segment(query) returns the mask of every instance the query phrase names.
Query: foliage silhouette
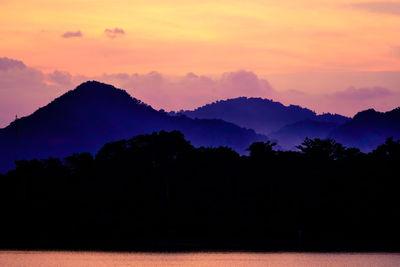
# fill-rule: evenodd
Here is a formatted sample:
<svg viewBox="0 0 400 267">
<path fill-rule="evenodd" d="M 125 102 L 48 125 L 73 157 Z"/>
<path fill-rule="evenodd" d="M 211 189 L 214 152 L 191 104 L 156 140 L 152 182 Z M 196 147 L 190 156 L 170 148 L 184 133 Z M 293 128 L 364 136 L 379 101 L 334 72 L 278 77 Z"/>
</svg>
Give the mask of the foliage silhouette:
<svg viewBox="0 0 400 267">
<path fill-rule="evenodd" d="M 266 142 L 255 142 L 249 146 L 250 147 L 246 150 L 250 151 L 250 157 L 258 158 L 263 159 L 269 158 L 275 155 L 275 151 L 272 148 L 278 144 L 269 140 Z"/>
<path fill-rule="evenodd" d="M 347 148 L 331 139 L 305 139 L 297 151 L 286 151 L 274 150 L 275 142 L 256 142 L 249 146 L 250 156 L 241 156 L 229 147 L 193 147 L 179 131 L 168 132 L 160 131 L 106 144 L 93 156 L 89 153 L 74 154 L 62 160 L 55 158 L 16 161 L 15 169 L 0 177 L 1 238 L 0 242 L 1 248 L 138 250 L 228 249 L 269 250 L 399 250 L 400 227 L 399 194 L 399 179 L 400 141 L 390 138 L 372 152 L 367 154 L 352 148 Z"/>
<path fill-rule="evenodd" d="M 336 142 L 332 139 L 321 139 L 317 138 L 313 139 L 313 140 L 307 137 L 303 143 L 297 147 L 303 154 L 316 160 L 321 160 L 325 159 L 336 160 L 342 158 L 346 150 L 346 148 L 341 144 Z"/>
</svg>

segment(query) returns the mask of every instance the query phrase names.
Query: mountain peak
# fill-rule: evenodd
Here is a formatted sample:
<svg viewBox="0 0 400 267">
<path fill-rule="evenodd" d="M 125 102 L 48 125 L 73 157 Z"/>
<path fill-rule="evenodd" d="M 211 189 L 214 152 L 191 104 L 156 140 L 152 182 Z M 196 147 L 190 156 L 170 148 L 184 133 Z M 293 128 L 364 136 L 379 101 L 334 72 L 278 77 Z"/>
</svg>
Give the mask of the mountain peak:
<svg viewBox="0 0 400 267">
<path fill-rule="evenodd" d="M 385 142 L 386 138 L 393 137 L 396 139 L 400 137 L 400 122 L 399 109 L 395 109 L 387 112 L 379 112 L 373 109 L 367 109 L 356 114 L 353 119 L 341 126 L 333 132 L 332 131 L 331 137 L 337 141 L 347 146 L 355 146 L 359 148 L 363 151 L 370 151 L 374 149 L 379 145 Z"/>
<path fill-rule="evenodd" d="M 286 125 L 305 120 L 315 120 L 319 118 L 315 112 L 309 109 L 296 105 L 291 105 L 287 106 L 281 103 L 269 99 L 240 97 L 214 102 L 203 106 L 191 111 L 189 110 L 180 113 L 192 118 L 215 118 L 222 119 L 229 122 L 234 123 L 242 127 L 253 129 L 257 132 L 264 134 L 268 134 L 278 130 Z M 331 115 L 324 115 L 321 120 L 331 121 Z M 336 116 L 335 120 L 339 121 L 348 119 L 342 116 Z"/>
<path fill-rule="evenodd" d="M 378 112 L 375 110 L 371 108 L 357 113 L 353 118 L 355 120 L 368 120 L 372 118 L 374 118 L 382 114 L 383 113 Z"/>
<path fill-rule="evenodd" d="M 119 89 L 109 84 L 102 83 L 94 80 L 90 81 L 87 81 L 83 83 L 78 86 L 73 90 L 71 91 L 73 92 L 81 94 L 93 94 L 92 97 L 104 95 L 115 94 L 119 93 L 120 94 L 124 94 L 125 96 L 129 96 L 129 98 L 132 98 L 125 90 Z"/>
<path fill-rule="evenodd" d="M 144 134 L 162 130 L 170 131 L 179 130 L 196 146 L 228 146 L 242 153 L 252 142 L 266 140 L 266 136 L 258 135 L 252 130 L 244 129 L 231 123 L 220 120 L 198 120 L 182 117 L 172 117 L 164 112 L 156 111 L 150 106 L 132 97 L 125 91 L 97 81 L 88 81 L 69 91 L 27 117 L 23 117 L 13 124 L 0 130 L 0 172 L 10 169 L 15 158 L 24 159 L 54 157 L 63 157 L 73 153 L 86 152 L 94 152 L 107 142 L 131 138 L 139 134 Z"/>
<path fill-rule="evenodd" d="M 98 81 L 93 80 L 89 80 L 89 81 L 84 82 L 77 86 L 75 90 L 120 90 L 109 84 L 102 83 Z"/>
<path fill-rule="evenodd" d="M 72 105 L 78 105 L 83 108 L 86 105 L 103 105 L 105 106 L 110 104 L 123 105 L 129 105 L 133 103 L 143 106 L 150 107 L 139 100 L 133 97 L 124 90 L 116 88 L 114 86 L 96 81 L 87 81 L 81 84 L 74 89 L 69 91 L 63 95 L 54 100 L 50 105 L 60 104 L 63 105 L 67 104 L 71 106 Z"/>
</svg>

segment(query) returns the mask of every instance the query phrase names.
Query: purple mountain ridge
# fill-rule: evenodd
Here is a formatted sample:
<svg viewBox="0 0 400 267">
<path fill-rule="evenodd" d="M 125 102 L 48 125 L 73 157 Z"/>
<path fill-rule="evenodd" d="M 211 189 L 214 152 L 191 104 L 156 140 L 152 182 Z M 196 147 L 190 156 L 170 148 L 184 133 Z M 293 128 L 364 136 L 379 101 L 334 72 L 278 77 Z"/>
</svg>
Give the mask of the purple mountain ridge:
<svg viewBox="0 0 400 267">
<path fill-rule="evenodd" d="M 305 120 L 314 120 L 322 122 L 341 124 L 345 122 L 350 118 L 336 114 L 325 113 L 319 116 L 312 110 L 295 105 L 286 106 L 279 102 L 276 102 L 268 99 L 240 97 L 236 98 L 214 102 L 198 108 L 194 110 L 181 111 L 176 114 L 183 114 L 192 118 L 215 118 L 222 119 L 226 121 L 234 123 L 242 127 L 250 128 L 261 134 L 267 134 L 274 132 L 287 125 Z"/>
<path fill-rule="evenodd" d="M 86 152 L 94 153 L 105 143 L 118 140 L 131 138 L 136 135 L 150 133 L 164 130 L 169 131 L 176 130 L 181 131 L 194 146 L 227 146 L 243 154 L 252 142 L 268 140 L 267 136 L 278 141 L 278 147 L 285 149 L 293 149 L 307 138 L 332 138 L 348 147 L 356 147 L 366 152 L 371 151 L 390 137 L 400 138 L 400 108 L 384 113 L 370 109 L 359 113 L 351 119 L 337 114 L 325 114 L 319 115 L 308 109 L 293 105 L 288 106 L 267 99 L 243 97 L 214 102 L 191 111 L 170 112 L 158 111 L 130 95 L 125 91 L 106 84 L 94 81 L 88 81 L 52 101 L 29 116 L 18 119 L 0 131 L 0 174 L 14 167 L 14 160 L 38 158 L 58 157 L 62 158 L 73 153 Z"/>
<path fill-rule="evenodd" d="M 219 101 L 203 106 L 191 111 L 181 111 L 174 114 L 183 114 L 192 118 L 218 118 L 238 125 L 242 127 L 253 129 L 258 133 L 266 135 L 277 141 L 280 146 L 285 149 L 293 149 L 303 141 L 306 137 L 313 138 L 326 138 L 332 130 L 351 119 L 338 114 L 324 113 L 326 114 L 318 115 L 312 110 L 295 105 L 286 106 L 279 102 L 277 102 L 267 99 L 241 97 L 237 98 Z"/>
<path fill-rule="evenodd" d="M 387 112 L 378 112 L 373 109 L 369 109 L 358 113 L 349 121 L 335 129 L 328 136 L 347 146 L 352 146 L 357 147 L 366 152 L 373 150 L 379 145 L 385 142 L 386 138 L 392 137 L 395 139 L 400 139 L 400 107 Z"/>
<path fill-rule="evenodd" d="M 26 117 L 19 119 L 0 131 L 0 173 L 8 170 L 13 167 L 14 159 L 23 159 L 57 157 L 64 157 L 76 152 L 88 152 L 95 153 L 104 143 L 118 140 L 131 138 L 137 135 L 163 130 L 170 131 L 179 129 L 194 146 L 227 146 L 239 152 L 244 153 L 246 149 L 252 142 L 267 140 L 265 136 L 258 134 L 253 130 L 242 128 L 231 123 L 216 119 L 193 119 L 183 116 L 171 116 L 164 112 L 155 110 L 150 106 L 132 97 L 124 91 L 109 85 L 93 81 L 89 81 L 57 98 L 49 104 Z"/>
</svg>

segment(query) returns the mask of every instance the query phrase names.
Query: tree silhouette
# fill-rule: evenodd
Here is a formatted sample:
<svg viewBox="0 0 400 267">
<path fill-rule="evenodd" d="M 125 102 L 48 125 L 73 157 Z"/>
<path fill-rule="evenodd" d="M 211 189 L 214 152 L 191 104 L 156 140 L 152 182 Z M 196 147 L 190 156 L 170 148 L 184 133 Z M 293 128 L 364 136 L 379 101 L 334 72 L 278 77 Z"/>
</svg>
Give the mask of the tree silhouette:
<svg viewBox="0 0 400 267">
<path fill-rule="evenodd" d="M 15 169 L 0 177 L 0 207 L 2 211 L 0 248 L 135 250 L 227 249 L 288 250 L 342 249 L 347 250 L 399 250 L 400 229 L 398 164 L 399 160 L 400 142 L 390 138 L 371 153 L 365 154 L 354 148 L 347 148 L 331 139 L 306 139 L 298 147 L 299 151 L 287 151 L 273 150 L 276 144 L 270 141 L 253 143 L 248 149 L 250 156 L 240 155 L 229 147 L 194 147 L 177 131 L 167 132 L 161 131 L 105 144 L 94 157 L 89 153 L 73 154 L 63 160 L 55 158 L 16 161 Z M 302 242 L 298 242 L 300 229 Z"/>
<path fill-rule="evenodd" d="M 314 159 L 321 160 L 337 159 L 341 158 L 345 151 L 345 147 L 341 144 L 332 139 L 318 139 L 320 138 L 311 139 L 307 137 L 304 142 L 300 145 L 296 147 L 304 154 L 309 157 Z"/>
<path fill-rule="evenodd" d="M 269 158 L 275 155 L 276 153 L 273 148 L 278 144 L 269 140 L 266 142 L 255 142 L 251 144 L 247 150 L 248 151 L 250 151 L 250 157 L 261 159 L 265 158 Z"/>
<path fill-rule="evenodd" d="M 393 158 L 399 159 L 400 157 L 400 140 L 395 141 L 394 142 L 393 137 L 388 137 L 390 138 L 387 138 L 384 144 L 378 146 L 372 153 L 374 155 L 384 158 L 390 158 L 395 159 Z"/>
</svg>

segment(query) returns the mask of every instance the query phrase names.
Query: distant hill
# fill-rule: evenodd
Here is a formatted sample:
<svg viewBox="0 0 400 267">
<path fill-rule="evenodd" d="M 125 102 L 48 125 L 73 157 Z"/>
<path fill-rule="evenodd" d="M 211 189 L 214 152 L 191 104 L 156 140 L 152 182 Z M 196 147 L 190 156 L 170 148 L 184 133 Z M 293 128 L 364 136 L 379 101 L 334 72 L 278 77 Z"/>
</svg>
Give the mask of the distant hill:
<svg viewBox="0 0 400 267">
<path fill-rule="evenodd" d="M 354 118 L 331 132 L 329 136 L 330 137 L 347 146 L 355 146 L 364 151 L 370 151 L 374 149 L 380 144 L 384 143 L 385 139 L 392 136 L 396 139 L 400 138 L 400 107 L 387 112 L 378 112 L 372 109 L 367 110 L 360 112 L 354 116 Z"/>
<path fill-rule="evenodd" d="M 109 85 L 94 81 L 90 81 L 80 85 L 74 90 L 70 91 L 56 99 L 46 106 L 39 109 L 29 116 L 19 119 L 0 131 L 0 173 L 13 167 L 13 162 L 16 158 L 20 159 L 41 158 L 53 156 L 62 157 L 75 152 L 94 152 L 107 142 L 132 137 L 139 134 L 149 133 L 162 130 L 179 130 L 196 146 L 228 146 L 242 153 L 253 141 L 265 140 L 266 136 L 258 135 L 252 130 L 241 128 L 231 123 L 215 119 L 193 119 L 183 116 L 171 116 L 164 112 L 155 110 L 151 107 L 132 97 L 124 91 Z"/>
<path fill-rule="evenodd" d="M 312 120 L 336 123 L 339 124 L 346 122 L 349 118 L 335 114 L 328 114 L 318 115 L 313 111 L 309 109 L 294 105 L 285 106 L 281 103 L 266 99 L 258 98 L 239 97 L 237 98 L 219 101 L 203 106 L 191 111 L 181 111 L 176 114 L 183 114 L 192 118 L 215 118 L 234 123 L 242 127 L 253 129 L 258 133 L 267 134 L 274 132 L 287 125 L 306 120 Z"/>
<path fill-rule="evenodd" d="M 242 127 L 253 129 L 257 132 L 268 136 L 278 141 L 278 144 L 285 149 L 293 149 L 295 145 L 300 144 L 306 137 L 313 138 L 326 138 L 329 133 L 335 128 L 349 120 L 349 118 L 336 114 L 326 113 L 318 116 L 314 111 L 294 105 L 285 106 L 281 103 L 266 99 L 241 97 L 238 98 L 219 101 L 203 106 L 191 111 L 181 111 L 175 114 L 183 114 L 192 118 L 215 118 L 234 123 Z"/>
</svg>

